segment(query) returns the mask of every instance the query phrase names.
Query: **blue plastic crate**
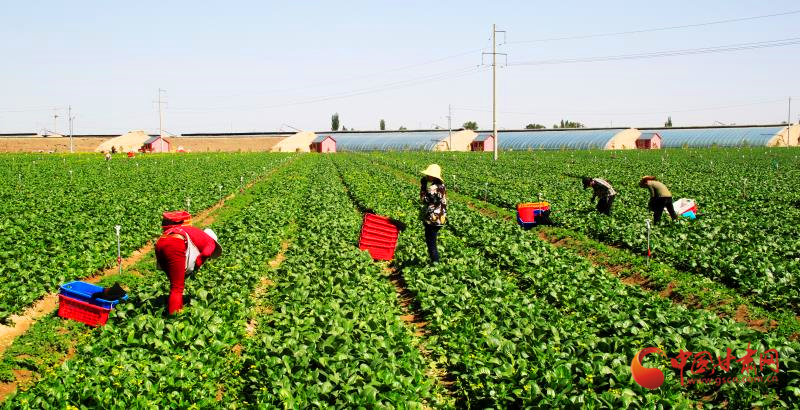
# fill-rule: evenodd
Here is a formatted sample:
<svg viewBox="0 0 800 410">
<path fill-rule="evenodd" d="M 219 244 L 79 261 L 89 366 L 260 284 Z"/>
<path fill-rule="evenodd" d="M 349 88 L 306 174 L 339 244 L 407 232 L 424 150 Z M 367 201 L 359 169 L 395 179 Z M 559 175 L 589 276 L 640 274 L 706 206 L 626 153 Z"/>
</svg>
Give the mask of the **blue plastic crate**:
<svg viewBox="0 0 800 410">
<path fill-rule="evenodd" d="M 103 287 L 80 281 L 73 281 L 60 286 L 60 294 L 97 306 L 107 309 L 112 309 L 121 301 L 129 299 L 127 294 L 120 299 L 111 301 L 103 299 L 92 299 L 91 294 L 98 292 L 103 291 Z"/>
</svg>

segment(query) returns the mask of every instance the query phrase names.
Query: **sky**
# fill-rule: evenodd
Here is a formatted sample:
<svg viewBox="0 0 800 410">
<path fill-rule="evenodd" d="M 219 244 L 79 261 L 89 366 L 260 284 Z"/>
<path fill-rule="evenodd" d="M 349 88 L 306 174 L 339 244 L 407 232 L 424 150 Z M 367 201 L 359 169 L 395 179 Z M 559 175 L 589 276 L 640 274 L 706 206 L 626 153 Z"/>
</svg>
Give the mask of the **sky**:
<svg viewBox="0 0 800 410">
<path fill-rule="evenodd" d="M 0 0 L 0 132 L 68 133 L 68 105 L 72 108 L 74 134 L 117 134 L 140 129 L 157 134 L 159 127 L 158 90 L 162 88 L 164 133 L 329 130 L 334 112 L 347 129 L 376 130 L 383 118 L 388 129 L 447 129 L 449 111 L 453 128 L 472 120 L 482 129 L 492 129 L 492 56 L 492 23 L 505 33 L 497 33 L 497 63 L 497 128 L 518 129 L 532 122 L 551 127 L 563 119 L 580 122 L 589 127 L 660 127 L 670 116 L 674 126 L 729 124 L 773 124 L 788 120 L 790 96 L 795 98 L 790 120 L 797 123 L 800 105 L 800 3 L 793 1 L 672 1 L 668 2 L 594 1 L 340 1 L 336 2 L 204 1 L 69 2 Z M 797 44 L 715 53 L 604 61 L 579 61 L 593 58 L 788 40 Z"/>
</svg>

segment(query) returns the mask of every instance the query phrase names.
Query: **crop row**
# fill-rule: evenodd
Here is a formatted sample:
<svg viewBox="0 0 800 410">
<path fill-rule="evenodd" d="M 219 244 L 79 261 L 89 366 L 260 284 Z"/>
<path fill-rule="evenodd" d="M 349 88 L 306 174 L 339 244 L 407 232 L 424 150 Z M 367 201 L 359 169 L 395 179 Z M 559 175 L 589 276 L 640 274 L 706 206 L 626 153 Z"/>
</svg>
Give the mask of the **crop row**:
<svg viewBox="0 0 800 410">
<path fill-rule="evenodd" d="M 766 307 L 800 309 L 800 197 L 796 189 L 796 181 L 800 180 L 800 164 L 795 150 L 730 149 L 726 150 L 694 150 L 598 152 L 504 152 L 499 162 L 494 163 L 489 155 L 435 154 L 423 156 L 412 154 L 378 154 L 379 160 L 409 172 L 436 160 L 441 164 L 452 188 L 514 211 L 516 204 L 544 199 L 552 203 L 555 222 L 603 241 L 643 253 L 648 249 L 645 220 L 650 218 L 647 209 L 648 192 L 637 187 L 638 178 L 646 174 L 655 175 L 666 183 L 676 199 L 682 197 L 697 199 L 702 217 L 670 226 L 664 221 L 653 229 L 652 242 L 653 256 L 687 272 L 693 272 L 724 284 Z M 601 177 L 611 182 L 618 192 L 611 218 L 595 213 L 589 201 L 591 193 L 582 189 L 580 181 L 567 175 Z"/>
<path fill-rule="evenodd" d="M 113 311 L 107 325 L 93 331 L 88 341 L 77 346 L 76 354 L 60 367 L 49 373 L 29 389 L 6 399 L 5 408 L 63 408 L 68 405 L 84 408 L 210 408 L 229 407 L 242 400 L 238 394 L 242 386 L 243 359 L 240 353 L 247 323 L 254 309 L 250 295 L 260 278 L 269 273 L 268 261 L 278 253 L 282 240 L 287 236 L 293 213 L 275 210 L 296 209 L 301 202 L 307 179 L 296 175 L 302 168 L 295 162 L 280 169 L 266 181 L 255 186 L 249 195 L 253 200 L 240 211 L 212 225 L 224 247 L 223 257 L 206 263 L 187 283 L 186 293 L 191 300 L 177 317 L 163 317 L 168 284 L 165 275 L 155 269 L 152 257 L 147 266 L 136 267 L 144 276 L 130 289 L 130 300 Z"/>
<path fill-rule="evenodd" d="M 0 274 L 5 280 L 0 287 L 0 322 L 5 321 L 10 314 L 18 312 L 46 293 L 54 291 L 60 283 L 87 276 L 114 263 L 117 249 L 114 226 L 122 225 L 121 242 L 123 258 L 159 234 L 161 211 L 188 208 L 193 212 L 207 208 L 225 196 L 289 159 L 286 155 L 230 155 L 187 155 L 177 156 L 149 156 L 140 158 L 104 161 L 101 156 L 0 155 L 0 197 L 2 201 L 0 208 Z"/>
<path fill-rule="evenodd" d="M 279 210 L 292 214 L 297 221 L 297 233 L 286 253 L 286 258 L 271 277 L 275 283 L 267 292 L 266 301 L 274 311 L 259 318 L 256 334 L 245 345 L 244 397 L 260 408 L 279 406 L 286 408 L 332 407 L 343 408 L 420 408 L 423 404 L 444 406 L 433 379 L 426 374 L 427 367 L 408 329 L 401 322 L 396 293 L 378 265 L 356 247 L 361 218 L 350 201 L 328 158 L 304 158 L 304 167 L 311 183 L 300 194 L 307 199 L 301 207 Z"/>
<path fill-rule="evenodd" d="M 760 403 L 768 406 L 793 403 L 796 399 L 798 363 L 794 355 L 798 343 L 752 331 L 727 319 L 721 319 L 705 311 L 688 310 L 656 296 L 625 285 L 607 272 L 568 252 L 554 248 L 509 222 L 489 218 L 451 199 L 449 209 L 450 222 L 440 238 L 442 262 L 428 267 L 416 211 L 417 187 L 371 164 L 367 157 L 337 156 L 336 160 L 352 193 L 367 207 L 405 221 L 410 226 L 403 235 L 395 260 L 430 323 L 428 345 L 456 378 L 455 389 L 460 403 L 480 407 L 515 407 L 519 406 L 556 407 L 593 406 L 678 406 L 710 396 L 717 404 L 726 401 L 735 407 Z M 642 347 L 659 346 L 672 357 L 681 350 L 706 351 L 721 357 L 728 346 L 741 358 L 749 343 L 761 352 L 774 347 L 781 355 L 780 382 L 774 385 L 695 385 L 685 388 L 680 385 L 680 374 L 665 361 L 660 363 L 668 378 L 660 389 L 652 392 L 641 388 L 631 380 L 630 360 Z"/>
</svg>

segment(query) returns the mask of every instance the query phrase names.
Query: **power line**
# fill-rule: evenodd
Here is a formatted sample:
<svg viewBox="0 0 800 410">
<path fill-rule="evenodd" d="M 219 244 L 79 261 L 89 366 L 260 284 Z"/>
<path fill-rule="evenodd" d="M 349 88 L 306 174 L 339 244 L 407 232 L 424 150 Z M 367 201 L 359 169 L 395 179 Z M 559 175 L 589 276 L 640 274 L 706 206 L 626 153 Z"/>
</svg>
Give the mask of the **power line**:
<svg viewBox="0 0 800 410">
<path fill-rule="evenodd" d="M 387 69 L 360 75 L 341 78 L 333 80 L 310 84 L 299 87 L 277 89 L 254 93 L 238 94 L 210 97 L 218 99 L 239 97 L 244 95 L 249 96 L 257 96 L 286 93 L 317 88 L 330 85 L 339 85 L 343 83 L 370 78 L 376 77 L 387 74 L 433 64 L 472 54 L 485 48 L 485 47 L 473 49 L 442 57 L 417 63 Z"/>
<path fill-rule="evenodd" d="M 652 32 L 673 30 L 708 26 L 754 20 L 796 14 L 800 13 L 800 9 L 786 12 L 748 17 L 730 19 L 691 24 L 659 27 L 646 29 L 604 33 L 572 36 L 558 37 L 508 42 L 508 44 L 515 44 L 534 43 L 558 41 L 617 36 Z"/>
<path fill-rule="evenodd" d="M 303 99 L 287 103 L 265 106 L 244 106 L 216 107 L 201 109 L 182 109 L 178 108 L 169 110 L 178 113 L 200 113 L 226 111 L 240 111 L 269 109 L 308 104 L 346 98 L 413 86 L 431 82 L 461 77 L 485 71 L 487 67 L 470 66 L 448 71 L 385 84 L 373 87 L 369 87 L 357 90 L 325 96 Z"/>
<path fill-rule="evenodd" d="M 657 58 L 689 55 L 708 54 L 766 48 L 779 47 L 800 44 L 800 37 L 795 37 L 786 39 L 747 43 L 743 43 L 719 46 L 689 49 L 669 50 L 643 53 L 603 56 L 544 60 L 535 60 L 508 64 L 512 66 L 528 66 L 549 65 L 592 62 L 615 61 Z"/>
<path fill-rule="evenodd" d="M 733 108 L 737 108 L 749 106 L 779 103 L 785 103 L 786 98 L 774 99 L 748 103 L 729 105 L 681 109 L 668 110 L 644 112 L 631 112 L 601 113 L 589 111 L 577 111 L 572 108 L 560 110 L 556 109 L 545 110 L 538 112 L 498 111 L 504 114 L 533 116 L 540 116 L 547 112 L 552 113 L 568 111 L 573 114 L 585 116 L 626 116 L 649 115 L 679 113 L 705 111 L 710 111 Z M 453 107 L 453 109 L 464 111 L 491 112 L 491 109 L 486 108 L 464 107 Z"/>
<path fill-rule="evenodd" d="M 47 107 L 45 108 L 41 108 L 19 109 L 14 109 L 0 110 L 0 113 L 15 113 L 36 112 L 46 111 L 59 110 L 63 110 L 66 108 L 64 107 Z"/>
</svg>

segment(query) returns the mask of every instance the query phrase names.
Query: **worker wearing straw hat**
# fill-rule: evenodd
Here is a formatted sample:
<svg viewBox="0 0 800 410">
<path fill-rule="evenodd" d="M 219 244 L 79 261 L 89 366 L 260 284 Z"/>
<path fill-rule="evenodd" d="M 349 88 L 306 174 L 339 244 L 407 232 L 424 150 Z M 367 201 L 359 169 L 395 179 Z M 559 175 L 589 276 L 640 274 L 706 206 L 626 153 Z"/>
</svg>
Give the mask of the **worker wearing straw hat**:
<svg viewBox="0 0 800 410">
<path fill-rule="evenodd" d="M 649 209 L 654 213 L 654 222 L 657 224 L 660 220 L 665 207 L 673 220 L 678 220 L 677 215 L 674 208 L 672 200 L 672 195 L 668 188 L 663 183 L 659 181 L 653 176 L 645 176 L 640 179 L 639 186 L 648 189 L 650 193 Z"/>
<path fill-rule="evenodd" d="M 185 211 L 163 212 L 162 219 L 162 236 L 158 239 L 155 248 L 157 267 L 166 273 L 170 282 L 170 290 L 167 307 L 168 313 L 173 314 L 181 310 L 183 306 L 183 295 L 186 276 L 194 272 L 208 259 L 217 257 L 221 254 L 222 250 L 215 233 L 210 229 L 201 230 L 191 225 L 191 215 Z"/>
<path fill-rule="evenodd" d="M 441 228 L 446 222 L 446 212 L 447 204 L 446 189 L 441 174 L 441 169 L 439 165 L 435 164 L 431 164 L 422 172 L 423 176 L 421 180 L 420 195 L 420 199 L 422 202 L 422 210 L 421 214 L 425 231 L 425 238 L 429 256 L 431 261 L 435 263 L 439 261 L 439 256 L 437 246 L 437 241 L 438 233 Z"/>
</svg>

